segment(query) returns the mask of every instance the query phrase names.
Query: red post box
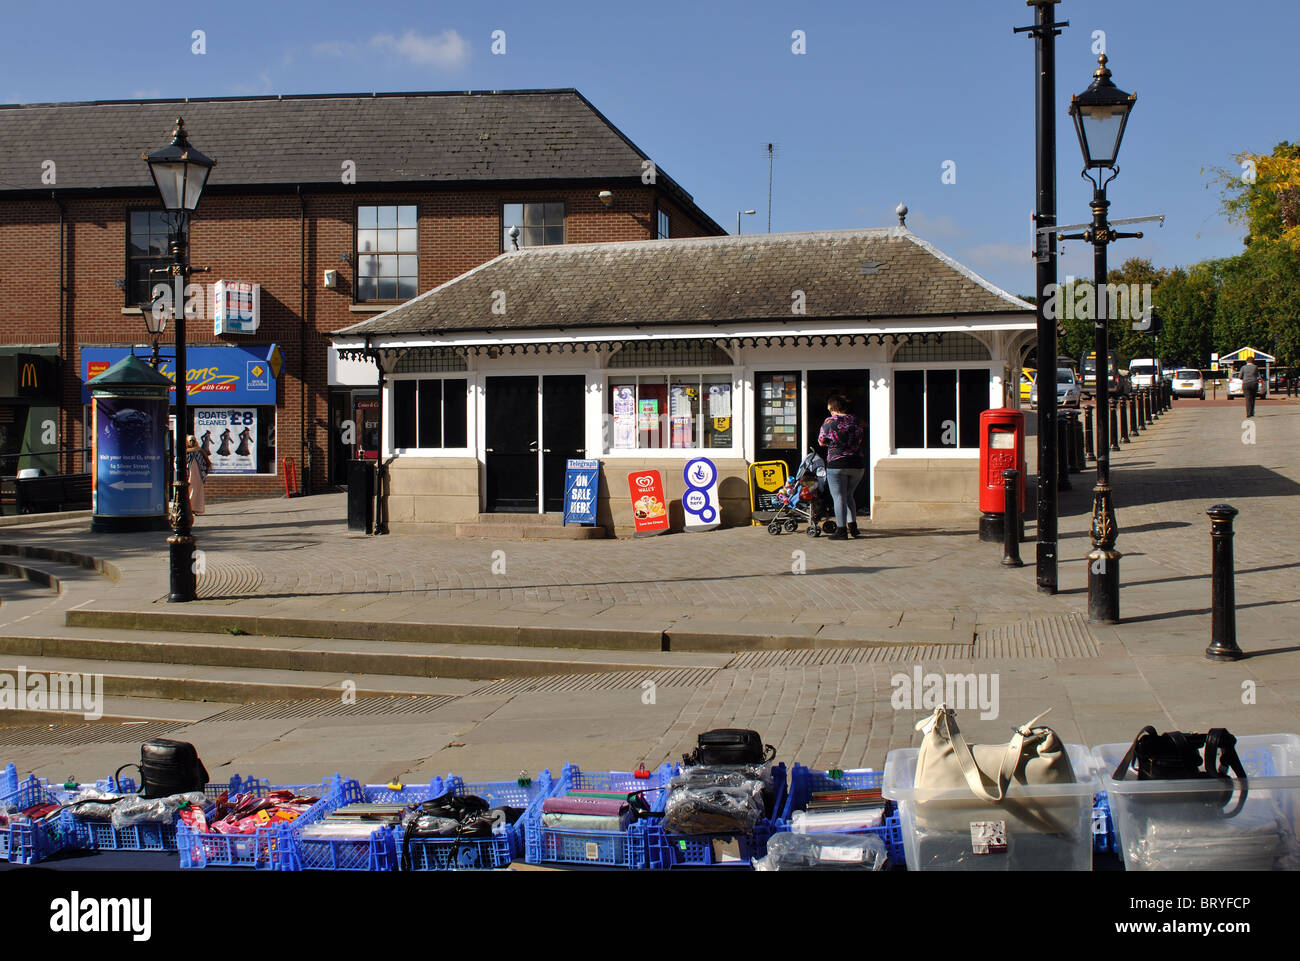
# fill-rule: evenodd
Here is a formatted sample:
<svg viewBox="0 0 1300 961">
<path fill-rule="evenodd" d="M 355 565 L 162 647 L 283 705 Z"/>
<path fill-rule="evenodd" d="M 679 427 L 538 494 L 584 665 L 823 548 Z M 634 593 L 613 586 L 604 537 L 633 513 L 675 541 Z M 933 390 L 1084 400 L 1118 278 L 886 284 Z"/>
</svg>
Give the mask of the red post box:
<svg viewBox="0 0 1300 961">
<path fill-rule="evenodd" d="M 1002 542 L 1004 526 L 1005 494 L 1002 470 L 1013 469 L 1019 471 L 1018 506 L 1022 521 L 1025 508 L 1026 478 L 1025 437 L 1025 421 L 1023 411 L 1005 408 L 985 410 L 980 417 L 979 505 L 982 513 L 980 528 L 981 540 Z"/>
</svg>

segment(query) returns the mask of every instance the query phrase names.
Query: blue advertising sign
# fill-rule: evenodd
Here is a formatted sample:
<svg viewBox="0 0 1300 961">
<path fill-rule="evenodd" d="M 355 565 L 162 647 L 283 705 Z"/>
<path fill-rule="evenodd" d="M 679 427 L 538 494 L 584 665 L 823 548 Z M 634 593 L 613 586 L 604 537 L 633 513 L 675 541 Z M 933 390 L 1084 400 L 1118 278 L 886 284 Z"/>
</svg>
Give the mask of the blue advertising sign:
<svg viewBox="0 0 1300 961">
<path fill-rule="evenodd" d="M 165 432 L 168 421 L 167 402 L 161 397 L 121 397 L 95 397 L 93 411 L 94 443 L 96 470 L 93 480 L 93 513 L 103 516 L 161 515 L 165 512 Z"/>
<path fill-rule="evenodd" d="M 189 402 L 196 405 L 272 405 L 276 403 L 277 379 L 283 362 L 277 344 L 254 346 L 236 345 L 214 346 L 192 346 L 187 348 Z M 84 405 L 91 403 L 91 394 L 85 383 L 133 352 L 130 347 L 85 347 L 81 351 L 82 396 Z M 160 347 L 159 372 L 175 382 L 175 347 L 164 345 Z"/>
<path fill-rule="evenodd" d="M 719 507 L 717 493 L 718 472 L 713 462 L 706 457 L 698 457 L 685 464 L 683 475 L 686 488 L 682 499 L 685 530 L 690 531 L 710 530 L 720 526 Z"/>
<path fill-rule="evenodd" d="M 568 459 L 566 465 L 564 511 L 563 524 L 595 524 L 599 478 L 599 460 Z"/>
</svg>

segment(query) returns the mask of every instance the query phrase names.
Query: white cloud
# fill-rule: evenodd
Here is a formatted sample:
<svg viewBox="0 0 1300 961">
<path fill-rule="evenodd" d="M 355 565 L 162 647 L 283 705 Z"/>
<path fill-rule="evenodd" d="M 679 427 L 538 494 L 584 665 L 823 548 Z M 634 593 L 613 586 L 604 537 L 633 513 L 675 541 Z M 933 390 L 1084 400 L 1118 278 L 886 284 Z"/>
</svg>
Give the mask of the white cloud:
<svg viewBox="0 0 1300 961">
<path fill-rule="evenodd" d="M 408 29 L 400 38 L 389 34 L 375 35 L 369 42 L 371 47 L 390 51 L 414 64 L 442 70 L 455 70 L 463 66 L 469 57 L 469 44 L 456 30 L 448 29 L 436 35 L 420 35 Z"/>
<path fill-rule="evenodd" d="M 907 216 L 907 227 L 915 234 L 927 240 L 938 241 L 957 239 L 966 236 L 967 232 L 946 214 L 933 219 L 920 212 L 910 212 Z"/>
<path fill-rule="evenodd" d="M 984 269 L 1015 267 L 1024 268 L 1027 272 L 1032 266 L 1032 252 L 1027 245 L 1008 243 L 988 243 L 969 248 L 961 259 L 963 263 L 973 268 Z"/>
</svg>

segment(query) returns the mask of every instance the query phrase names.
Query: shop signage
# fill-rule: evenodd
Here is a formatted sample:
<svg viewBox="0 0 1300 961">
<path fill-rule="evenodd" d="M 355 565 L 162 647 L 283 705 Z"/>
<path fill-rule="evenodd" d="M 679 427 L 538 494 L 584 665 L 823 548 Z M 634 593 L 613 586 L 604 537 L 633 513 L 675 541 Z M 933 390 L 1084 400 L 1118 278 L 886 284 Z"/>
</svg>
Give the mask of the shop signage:
<svg viewBox="0 0 1300 961">
<path fill-rule="evenodd" d="M 213 287 L 214 333 L 218 335 L 239 333 L 248 334 L 256 332 L 260 323 L 260 284 L 234 281 L 218 281 Z"/>
<path fill-rule="evenodd" d="M 569 459 L 566 464 L 564 511 L 563 525 L 571 524 L 594 525 L 596 521 L 597 500 L 599 480 L 599 460 Z"/>
<path fill-rule="evenodd" d="M 755 523 L 766 523 L 781 506 L 777 498 L 778 493 L 787 481 L 789 468 L 784 461 L 755 462 L 751 465 L 750 478 L 750 494 L 752 515 Z"/>
<path fill-rule="evenodd" d="M 255 346 L 233 345 L 188 347 L 186 353 L 188 372 L 187 380 L 190 403 L 198 405 L 275 405 L 277 393 L 277 382 L 283 361 L 277 344 Z M 91 404 L 90 391 L 84 386 L 87 382 L 133 351 L 128 347 L 86 347 L 81 350 L 81 368 L 84 404 Z M 175 352 L 172 346 L 165 345 L 160 348 L 159 372 L 175 381 Z"/>
<path fill-rule="evenodd" d="M 688 462 L 684 469 L 685 492 L 682 499 L 686 531 L 702 531 L 714 529 L 721 525 L 717 491 L 718 472 L 714 463 L 706 457 L 698 457 Z"/>
<path fill-rule="evenodd" d="M 167 417 L 166 402 L 162 397 L 116 396 L 94 398 L 92 410 L 96 470 L 92 482 L 94 514 L 105 516 L 156 516 L 164 513 L 165 457 L 165 437 L 163 426 Z"/>
<path fill-rule="evenodd" d="M 201 449 L 207 453 L 211 461 L 213 474 L 240 474 L 257 473 L 257 410 L 249 408 L 195 407 L 194 412 L 194 436 Z"/>
<path fill-rule="evenodd" d="M 669 529 L 669 521 L 661 474 L 658 470 L 647 470 L 630 473 L 628 477 L 630 496 L 634 518 L 634 532 L 636 536 L 651 535 L 661 533 Z"/>
<path fill-rule="evenodd" d="M 654 431 L 659 429 L 659 401 L 655 399 L 638 401 L 638 430 L 643 431 Z"/>
</svg>

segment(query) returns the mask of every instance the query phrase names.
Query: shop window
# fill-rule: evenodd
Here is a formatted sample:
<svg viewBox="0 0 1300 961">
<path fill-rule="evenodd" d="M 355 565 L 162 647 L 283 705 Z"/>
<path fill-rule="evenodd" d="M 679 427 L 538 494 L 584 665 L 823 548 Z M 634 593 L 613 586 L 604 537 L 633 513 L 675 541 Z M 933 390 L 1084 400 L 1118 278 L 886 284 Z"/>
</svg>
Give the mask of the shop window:
<svg viewBox="0 0 1300 961">
<path fill-rule="evenodd" d="M 126 274 L 125 306 L 135 306 L 151 300 L 152 287 L 157 283 L 168 283 L 168 278 L 160 275 L 151 275 L 151 271 L 170 266 L 172 261 L 169 251 L 167 213 L 159 209 L 128 210 L 127 218 Z"/>
<path fill-rule="evenodd" d="M 734 445 L 732 379 L 728 373 L 678 373 L 663 375 L 627 375 L 610 377 L 607 383 L 609 400 L 606 413 L 611 427 L 606 451 L 669 449 L 689 450 L 730 448 Z"/>
<path fill-rule="evenodd" d="M 896 370 L 894 374 L 894 445 L 896 449 L 979 449 L 979 415 L 989 407 L 990 373 L 984 368 L 956 369 L 939 368 L 926 370 Z"/>
<path fill-rule="evenodd" d="M 668 239 L 670 236 L 670 217 L 667 211 L 660 208 L 657 212 L 657 239 Z"/>
<path fill-rule="evenodd" d="M 276 444 L 276 424 L 277 408 L 271 404 L 249 407 L 227 407 L 205 406 L 188 408 L 188 434 L 193 435 L 201 448 L 207 452 L 212 463 L 211 475 L 272 474 L 277 473 Z"/>
<path fill-rule="evenodd" d="M 519 227 L 518 244 L 520 248 L 534 246 L 563 244 L 565 240 L 565 206 L 563 202 L 532 202 L 504 204 L 502 210 L 502 251 L 509 251 L 515 249 L 509 233 L 511 227 Z"/>
<path fill-rule="evenodd" d="M 949 332 L 941 335 L 941 340 L 918 341 L 905 344 L 897 349 L 894 356 L 894 363 L 912 363 L 942 361 L 987 361 L 991 359 L 990 354 L 986 346 L 972 335 L 961 332 Z"/>
<path fill-rule="evenodd" d="M 467 407 L 468 385 L 466 379 L 421 378 L 395 380 L 393 390 L 394 446 L 399 449 L 462 449 L 467 447 Z"/>
<path fill-rule="evenodd" d="M 418 291 L 418 240 L 417 209 L 415 205 L 383 206 L 362 205 L 357 207 L 356 250 L 356 301 L 404 301 L 415 297 Z"/>
</svg>

